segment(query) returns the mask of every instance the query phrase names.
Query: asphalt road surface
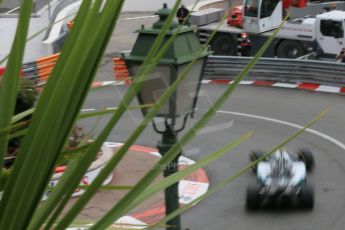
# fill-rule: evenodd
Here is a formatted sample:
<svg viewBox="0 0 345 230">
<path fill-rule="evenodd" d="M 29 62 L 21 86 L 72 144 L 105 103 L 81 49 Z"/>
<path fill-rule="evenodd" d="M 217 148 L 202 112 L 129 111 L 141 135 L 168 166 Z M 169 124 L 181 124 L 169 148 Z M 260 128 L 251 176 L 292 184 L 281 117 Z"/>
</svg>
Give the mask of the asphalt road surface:
<svg viewBox="0 0 345 230">
<path fill-rule="evenodd" d="M 286 146 L 292 150 L 296 150 L 300 147 L 308 147 L 314 152 L 316 163 L 315 171 L 310 175 L 309 182 L 314 184 L 316 189 L 316 203 L 313 211 L 306 211 L 291 209 L 272 209 L 248 213 L 245 208 L 245 193 L 247 185 L 255 182 L 255 177 L 250 171 L 239 178 L 219 192 L 198 204 L 182 217 L 183 228 L 195 230 L 224 229 L 244 230 L 251 229 L 280 229 L 285 230 L 298 229 L 342 229 L 345 224 L 344 214 L 345 210 L 345 150 L 343 142 L 345 142 L 345 130 L 343 126 L 345 118 L 344 96 L 303 91 L 291 89 L 280 89 L 264 87 L 240 86 L 204 130 L 185 149 L 184 154 L 193 159 L 197 160 L 246 133 L 251 131 L 255 133 L 251 139 L 206 168 L 210 181 L 211 187 L 225 178 L 234 174 L 248 163 L 248 155 L 251 150 L 259 149 L 265 151 L 271 149 L 297 130 L 296 125 L 304 125 L 325 108 L 329 107 L 331 111 L 325 117 L 312 127 L 312 131 L 303 134 Z M 100 108 L 115 107 L 127 88 L 126 86 L 113 86 L 91 92 L 84 108 Z M 127 113 L 109 137 L 109 141 L 124 142 L 128 136 L 142 118 L 140 111 L 132 111 Z M 202 86 L 202 96 L 198 103 L 198 111 L 195 118 L 189 121 L 187 128 L 201 116 L 224 90 L 226 85 L 206 85 Z M 137 144 L 149 146 L 154 146 L 161 137 L 154 133 L 152 127 L 148 127 L 145 131 L 143 136 L 138 139 Z M 84 121 L 84 126 L 97 131 L 105 124 L 107 117 L 97 121 L 97 126 L 90 125 L 92 121 Z"/>
</svg>

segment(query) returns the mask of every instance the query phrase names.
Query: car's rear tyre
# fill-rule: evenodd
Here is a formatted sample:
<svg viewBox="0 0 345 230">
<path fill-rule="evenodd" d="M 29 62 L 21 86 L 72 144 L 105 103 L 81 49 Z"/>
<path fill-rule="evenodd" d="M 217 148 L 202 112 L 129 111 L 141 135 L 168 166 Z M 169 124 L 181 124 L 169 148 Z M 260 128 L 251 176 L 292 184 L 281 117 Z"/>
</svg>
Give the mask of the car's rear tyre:
<svg viewBox="0 0 345 230">
<path fill-rule="evenodd" d="M 301 186 L 299 194 L 300 207 L 304 209 L 313 209 L 315 200 L 315 196 L 314 187 L 310 185 L 305 185 Z"/>
<path fill-rule="evenodd" d="M 253 151 L 251 152 L 249 157 L 251 162 L 254 162 L 255 161 L 264 155 L 264 152 L 260 151 Z M 256 165 L 251 167 L 252 170 L 255 174 L 257 171 L 257 163 Z"/>
<path fill-rule="evenodd" d="M 220 55 L 233 56 L 237 56 L 237 41 L 230 35 L 222 33 L 218 33 L 214 39 L 213 40 L 211 45 L 213 52 L 214 50 L 214 55 Z"/>
<path fill-rule="evenodd" d="M 297 58 L 306 54 L 306 51 L 302 45 L 299 41 L 288 40 L 284 40 L 278 45 L 277 50 L 277 56 L 280 58 L 286 58 L 293 59 Z"/>
<path fill-rule="evenodd" d="M 315 162 L 313 154 L 309 149 L 302 148 L 302 150 L 301 148 L 298 154 L 299 158 L 299 159 L 305 163 L 307 171 L 309 172 L 312 171 L 315 166 Z"/>
<path fill-rule="evenodd" d="M 261 187 L 258 185 L 251 185 L 247 187 L 246 202 L 246 208 L 249 210 L 254 210 L 259 208 L 261 203 L 261 199 L 260 194 Z"/>
</svg>

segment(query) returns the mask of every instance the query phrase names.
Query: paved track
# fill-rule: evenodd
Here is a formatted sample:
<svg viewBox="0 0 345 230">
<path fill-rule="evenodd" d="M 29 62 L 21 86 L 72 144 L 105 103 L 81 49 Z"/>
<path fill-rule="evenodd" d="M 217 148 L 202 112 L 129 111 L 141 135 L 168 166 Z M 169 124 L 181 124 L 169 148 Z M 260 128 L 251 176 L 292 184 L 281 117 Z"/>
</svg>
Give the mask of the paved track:
<svg viewBox="0 0 345 230">
<path fill-rule="evenodd" d="M 272 210 L 255 213 L 247 213 L 244 208 L 245 191 L 247 184 L 256 182 L 252 173 L 248 173 L 227 187 L 215 196 L 201 203 L 185 216 L 184 221 L 193 229 L 309 229 L 344 229 L 345 193 L 344 173 L 345 159 L 345 151 L 328 140 L 307 132 L 289 144 L 289 148 L 294 149 L 303 146 L 313 149 L 316 160 L 316 168 L 310 179 L 316 188 L 316 205 L 313 212 L 308 212 L 287 210 L 283 211 Z M 341 114 L 344 114 L 343 97 L 290 90 L 277 90 L 270 88 L 241 87 L 230 102 L 224 106 L 223 110 L 253 114 L 268 117 L 299 124 L 304 124 L 324 108 L 330 106 L 332 110 L 327 116 L 312 128 L 344 142 L 344 130 L 340 125 L 345 121 Z M 230 115 L 222 113 L 217 118 L 219 123 L 234 119 L 234 126 L 230 129 L 214 133 L 200 138 L 199 144 L 207 142 L 214 147 L 250 130 L 254 130 L 256 134 L 247 144 L 242 146 L 213 165 L 207 168 L 211 183 L 211 186 L 225 176 L 233 174 L 248 161 L 248 152 L 252 149 L 259 149 L 268 150 L 297 129 L 283 125 L 247 117 Z M 215 87 L 210 86 L 212 93 L 217 94 Z"/>
<path fill-rule="evenodd" d="M 230 141 L 249 131 L 254 131 L 255 135 L 246 143 L 206 168 L 212 186 L 223 179 L 233 174 L 248 163 L 248 154 L 250 150 L 257 149 L 268 150 L 297 130 L 290 123 L 302 125 L 310 120 L 325 108 L 330 107 L 331 111 L 318 123 L 311 128 L 321 133 L 305 133 L 295 140 L 288 144 L 288 148 L 295 150 L 301 147 L 307 147 L 313 150 L 316 160 L 316 167 L 310 178 L 310 182 L 316 186 L 316 203 L 314 211 L 308 212 L 297 210 L 266 210 L 255 213 L 246 213 L 244 206 L 246 185 L 255 182 L 254 175 L 249 172 L 213 196 L 197 205 L 183 217 L 184 228 L 199 230 L 246 229 L 342 229 L 345 224 L 344 214 L 345 210 L 345 179 L 345 151 L 342 146 L 345 141 L 345 130 L 342 125 L 345 121 L 344 96 L 308 92 L 304 91 L 263 87 L 241 86 L 226 104 L 202 134 L 197 136 L 193 142 L 185 148 L 189 154 L 188 156 L 196 160 L 208 154 Z M 115 86 L 106 89 L 92 92 L 84 108 L 102 108 L 115 106 L 126 88 L 125 86 Z M 128 113 L 110 137 L 110 141 L 123 142 L 134 128 L 136 123 L 142 118 L 141 114 L 137 111 Z M 204 96 L 199 100 L 197 118 L 201 115 L 219 95 L 225 89 L 226 85 L 203 85 Z M 148 127 L 144 135 L 136 143 L 148 146 L 154 146 L 160 137 L 152 131 L 152 127 Z M 242 114 L 235 115 L 229 114 L 228 110 Z M 99 121 L 100 128 L 106 119 Z M 288 121 L 288 125 L 280 123 Z"/>
</svg>

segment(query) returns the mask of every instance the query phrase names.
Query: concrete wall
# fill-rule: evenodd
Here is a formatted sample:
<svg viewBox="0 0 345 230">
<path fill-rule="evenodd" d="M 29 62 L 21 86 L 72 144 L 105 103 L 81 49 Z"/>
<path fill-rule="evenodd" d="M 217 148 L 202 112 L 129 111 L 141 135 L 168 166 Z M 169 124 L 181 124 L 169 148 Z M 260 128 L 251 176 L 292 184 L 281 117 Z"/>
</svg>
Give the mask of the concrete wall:
<svg viewBox="0 0 345 230">
<path fill-rule="evenodd" d="M 0 6 L 0 8 L 7 9 L 12 9 L 20 6 L 21 2 L 21 0 L 3 0 L 3 2 Z M 50 0 L 35 0 L 34 3 L 34 10 L 32 11 L 36 11 L 40 9 L 45 6 L 48 2 Z"/>
<path fill-rule="evenodd" d="M 158 0 L 152 0 L 146 1 L 150 3 L 146 4 L 138 4 L 139 1 L 142 1 L 140 0 L 126 0 L 124 3 L 123 9 L 122 10 L 127 12 L 138 11 L 145 11 L 154 12 L 163 7 L 163 3 L 168 3 L 168 7 L 171 8 L 172 8 L 175 2 L 176 1 Z M 192 4 L 196 1 L 194 0 L 182 0 L 183 3 L 187 6 Z M 206 0 L 200 0 L 200 2 L 204 1 Z"/>
<path fill-rule="evenodd" d="M 226 2 L 222 1 L 219 2 L 211 3 L 207 5 L 200 7 L 199 11 L 200 10 L 205 10 L 203 9 L 213 8 L 226 9 L 228 5 Z"/>
<path fill-rule="evenodd" d="M 3 0 L 3 2 L 0 6 L 0 8 L 11 9 L 18 7 L 20 4 L 20 0 Z"/>
<path fill-rule="evenodd" d="M 170 9 L 171 8 L 173 7 L 174 1 L 160 0 L 145 0 L 150 3 L 148 4 L 138 4 L 138 0 L 126 0 L 124 3 L 123 9 L 122 10 L 126 12 L 130 12 L 145 11 L 154 12 L 161 8 L 162 8 L 163 4 L 167 2 Z M 3 8 L 12 9 L 19 6 L 21 0 L 2 0 L 4 1 L 0 6 L 0 8 Z M 206 1 L 207 2 L 217 2 L 213 4 L 212 3 L 208 6 L 202 7 L 204 8 L 208 8 L 212 7 L 219 8 L 224 8 L 226 5 L 224 0 L 200 0 L 199 3 Z M 57 1 L 55 0 L 35 0 L 35 6 L 34 11 L 38 11 L 44 7 L 49 1 L 53 3 Z M 60 0 L 58 4 L 59 5 L 63 5 L 65 6 L 74 2 L 79 1 L 77 0 Z M 195 0 L 183 0 L 182 2 L 187 6 L 195 4 Z"/>
<path fill-rule="evenodd" d="M 35 7 L 34 11 L 38 11 L 39 10 L 43 7 L 48 4 L 49 1 L 52 1 L 50 0 L 35 0 Z"/>
</svg>

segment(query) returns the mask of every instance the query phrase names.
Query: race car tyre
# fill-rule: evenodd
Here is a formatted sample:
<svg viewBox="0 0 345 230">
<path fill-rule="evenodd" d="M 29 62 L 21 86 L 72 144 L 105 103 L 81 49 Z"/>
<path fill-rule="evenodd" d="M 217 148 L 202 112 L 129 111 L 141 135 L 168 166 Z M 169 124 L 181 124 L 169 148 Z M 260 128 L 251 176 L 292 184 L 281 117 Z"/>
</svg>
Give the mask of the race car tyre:
<svg viewBox="0 0 345 230">
<path fill-rule="evenodd" d="M 222 33 L 218 33 L 211 43 L 211 47 L 214 52 L 214 55 L 220 55 L 233 56 L 237 56 L 237 41 L 230 35 Z"/>
<path fill-rule="evenodd" d="M 313 209 L 314 205 L 315 197 L 314 187 L 310 185 L 303 185 L 300 189 L 299 195 L 299 199 L 301 208 L 308 209 Z"/>
<path fill-rule="evenodd" d="M 249 157 L 251 162 L 254 162 L 255 161 L 264 155 L 264 152 L 260 151 L 253 151 L 251 152 Z M 257 165 L 253 166 L 251 168 L 254 173 L 258 172 L 257 171 Z"/>
<path fill-rule="evenodd" d="M 277 56 L 280 58 L 288 58 L 293 59 L 297 58 L 306 54 L 306 51 L 302 45 L 299 41 L 289 40 L 284 40 L 278 45 L 277 50 Z"/>
<path fill-rule="evenodd" d="M 313 170 L 315 163 L 313 155 L 313 153 L 308 149 L 302 148 L 304 149 L 300 149 L 299 154 L 298 152 L 299 159 L 305 163 L 307 171 L 309 172 Z"/>
<path fill-rule="evenodd" d="M 258 185 L 251 185 L 247 187 L 246 202 L 246 206 L 248 210 L 254 210 L 259 208 L 261 203 L 260 194 L 261 187 Z"/>
</svg>

